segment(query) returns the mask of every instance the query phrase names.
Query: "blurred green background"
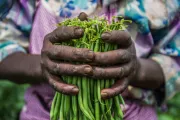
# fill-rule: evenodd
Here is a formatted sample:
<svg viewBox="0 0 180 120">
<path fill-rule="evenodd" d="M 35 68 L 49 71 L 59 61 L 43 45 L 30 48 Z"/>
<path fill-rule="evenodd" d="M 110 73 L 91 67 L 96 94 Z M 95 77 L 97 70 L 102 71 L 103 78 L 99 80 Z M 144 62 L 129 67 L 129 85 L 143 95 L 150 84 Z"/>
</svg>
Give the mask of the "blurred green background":
<svg viewBox="0 0 180 120">
<path fill-rule="evenodd" d="M 25 89 L 29 86 L 27 85 L 16 85 L 16 84 L 4 81 L 1 81 L 0 84 L 0 120 L 18 120 L 19 113 L 24 103 L 24 95 Z M 180 93 L 178 93 L 175 97 L 168 102 L 168 108 L 169 108 L 167 112 L 163 113 L 162 112 L 158 112 L 158 120 L 180 120 Z"/>
</svg>

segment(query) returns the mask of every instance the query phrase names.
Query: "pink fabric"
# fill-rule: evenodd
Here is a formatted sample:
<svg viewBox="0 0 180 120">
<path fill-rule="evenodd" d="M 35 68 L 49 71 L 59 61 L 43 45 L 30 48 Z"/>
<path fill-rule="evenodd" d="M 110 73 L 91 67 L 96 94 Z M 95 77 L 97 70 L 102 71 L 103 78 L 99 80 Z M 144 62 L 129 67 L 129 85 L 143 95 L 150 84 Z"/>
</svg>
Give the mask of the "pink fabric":
<svg viewBox="0 0 180 120">
<path fill-rule="evenodd" d="M 32 30 L 30 40 L 30 46 L 29 48 L 31 53 L 34 54 L 40 54 L 41 52 L 42 47 L 44 38 L 45 36 L 46 35 L 51 32 L 55 29 L 58 22 L 59 22 L 53 14 L 49 13 L 44 7 L 41 3 L 39 3 L 37 9 L 34 21 L 32 28 Z"/>
</svg>

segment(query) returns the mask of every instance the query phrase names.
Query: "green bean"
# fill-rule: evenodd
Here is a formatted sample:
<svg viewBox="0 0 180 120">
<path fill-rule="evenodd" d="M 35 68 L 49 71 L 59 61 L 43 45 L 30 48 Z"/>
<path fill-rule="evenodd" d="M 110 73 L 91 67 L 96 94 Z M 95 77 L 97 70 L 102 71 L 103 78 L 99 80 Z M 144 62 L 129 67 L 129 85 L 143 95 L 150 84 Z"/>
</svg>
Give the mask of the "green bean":
<svg viewBox="0 0 180 120">
<path fill-rule="evenodd" d="M 57 120 L 57 118 L 59 115 L 59 110 L 61 103 L 60 105 L 61 101 L 60 102 L 61 98 L 61 94 L 57 92 L 57 98 L 56 107 L 54 113 L 56 115 L 55 119 Z"/>
<path fill-rule="evenodd" d="M 77 103 L 77 97 L 76 96 L 72 96 L 72 107 L 73 113 L 74 117 L 73 115 L 73 120 L 78 120 L 78 116 Z M 77 77 L 73 77 L 72 84 L 77 85 L 76 83 L 77 81 Z"/>
<path fill-rule="evenodd" d="M 61 104 L 59 117 L 60 120 L 65 120 L 64 112 L 63 108 L 64 109 L 63 105 L 64 107 L 64 97 L 66 97 L 62 94 L 61 100 Z"/>
<path fill-rule="evenodd" d="M 93 115 L 89 107 L 88 102 L 88 96 L 90 93 L 89 94 L 87 89 L 88 83 L 88 81 L 86 77 L 82 77 L 82 91 L 85 91 L 81 93 L 83 93 L 83 105 L 84 107 L 91 117 L 93 117 Z"/>
<path fill-rule="evenodd" d="M 119 96 L 116 96 L 112 99 L 114 99 L 114 101 L 116 109 L 117 114 L 120 119 L 123 119 L 123 113 L 121 109 L 120 108 L 120 103 L 118 97 Z"/>
<path fill-rule="evenodd" d="M 119 120 L 119 117 L 116 111 L 116 108 L 113 109 L 115 109 L 114 112 L 114 118 L 115 120 Z M 114 105 L 114 107 L 115 107 L 115 106 Z"/>
<path fill-rule="evenodd" d="M 78 106 L 78 117 L 79 119 L 77 120 L 83 120 L 82 117 L 82 112 L 80 108 Z"/>
<path fill-rule="evenodd" d="M 69 95 L 65 95 L 64 100 L 65 101 L 64 104 L 64 109 L 63 107 L 64 111 L 64 116 L 69 116 L 70 104 L 71 106 L 70 101 L 70 96 Z M 70 77 L 67 76 L 63 78 L 66 79 L 67 83 L 70 83 L 71 81 Z"/>
<path fill-rule="evenodd" d="M 101 120 L 108 120 L 106 115 L 105 108 L 105 101 L 104 100 L 100 101 L 103 103 L 101 104 L 100 105 L 102 113 Z M 106 81 L 102 80 L 101 81 L 101 88 L 102 90 L 105 86 L 104 82 Z"/>
<path fill-rule="evenodd" d="M 82 81 L 80 77 L 78 77 L 78 83 L 77 81 L 79 89 L 78 99 L 78 103 L 81 110 L 88 119 L 93 120 L 94 120 L 94 117 L 90 115 L 86 109 L 84 108 L 82 98 L 82 87 L 81 82 L 82 84 L 81 80 Z"/>
<path fill-rule="evenodd" d="M 57 120 L 55 119 L 56 117 L 55 110 L 56 106 L 57 102 L 56 104 L 58 98 L 56 97 L 58 96 L 57 93 L 58 92 L 56 92 L 52 102 L 50 114 L 50 119 L 53 120 Z"/>
<path fill-rule="evenodd" d="M 70 120 L 73 120 L 74 119 L 73 114 L 73 112 L 71 108 L 69 112 L 70 113 L 69 116 Z M 68 120 L 68 119 L 67 118 L 67 120 Z"/>
<path fill-rule="evenodd" d="M 119 95 L 119 99 L 121 104 L 124 105 L 125 105 L 124 99 L 123 99 L 121 95 Z"/>
<path fill-rule="evenodd" d="M 86 82 L 88 82 L 87 86 L 87 90 L 88 96 L 87 94 L 88 100 L 87 98 L 89 109 L 90 107 L 90 111 L 92 112 L 93 115 L 94 113 L 94 109 L 92 105 L 92 103 L 91 96 L 89 95 L 93 94 L 89 91 L 91 91 L 90 86 L 90 82 L 94 80 L 87 79 L 89 80 Z"/>
<path fill-rule="evenodd" d="M 97 86 L 97 81 L 95 84 L 94 91 L 95 105 L 95 120 L 100 120 L 100 114 L 99 103 L 98 99 Z"/>
</svg>

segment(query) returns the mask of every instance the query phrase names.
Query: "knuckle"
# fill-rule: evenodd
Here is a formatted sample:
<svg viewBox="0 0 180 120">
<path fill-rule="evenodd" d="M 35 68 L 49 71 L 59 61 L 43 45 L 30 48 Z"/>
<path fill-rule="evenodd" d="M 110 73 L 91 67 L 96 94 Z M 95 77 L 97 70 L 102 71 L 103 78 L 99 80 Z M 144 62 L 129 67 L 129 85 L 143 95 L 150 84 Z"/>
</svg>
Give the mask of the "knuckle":
<svg viewBox="0 0 180 120">
<path fill-rule="evenodd" d="M 55 29 L 53 33 L 54 33 L 53 36 L 52 36 L 54 40 L 58 40 L 59 35 L 58 37 L 58 35 L 60 31 L 58 30 L 60 29 Z"/>
<path fill-rule="evenodd" d="M 85 56 L 83 55 L 87 53 L 86 50 L 87 49 L 80 49 L 74 48 L 72 51 L 72 53 L 75 55 L 73 56 L 75 60 L 78 60 L 83 58 Z"/>
<path fill-rule="evenodd" d="M 74 60 L 77 60 L 78 59 L 80 54 L 81 54 L 81 51 L 75 48 L 71 50 L 73 51 L 72 52 L 73 56 L 72 56 Z"/>
<path fill-rule="evenodd" d="M 78 67 L 76 66 L 72 66 L 72 73 L 75 74 L 78 72 Z"/>
<path fill-rule="evenodd" d="M 48 55 L 52 50 L 51 51 L 52 47 L 51 45 L 43 45 L 43 47 L 41 51 L 41 56 L 44 55 Z"/>
<path fill-rule="evenodd" d="M 48 33 L 44 38 L 43 45 L 43 47 L 46 47 L 46 43 L 47 45 L 48 41 L 49 43 L 52 38 L 52 33 Z"/>
<path fill-rule="evenodd" d="M 128 62 L 129 61 L 131 57 L 129 55 L 129 51 L 128 53 L 125 49 L 125 51 L 118 52 L 117 54 L 120 62 Z"/>
<path fill-rule="evenodd" d="M 53 68 L 54 73 L 56 74 L 60 73 L 60 66 L 58 64 L 54 64 L 49 67 Z"/>
<path fill-rule="evenodd" d="M 62 56 L 63 54 L 63 53 L 67 52 L 67 50 L 66 46 L 60 45 L 56 46 L 54 46 L 54 47 L 50 49 L 52 55 L 57 55 Z"/>
<path fill-rule="evenodd" d="M 52 33 L 47 33 L 49 34 L 45 35 L 44 40 L 45 41 L 49 40 L 48 41 L 51 39 Z"/>
<path fill-rule="evenodd" d="M 104 64 L 106 64 L 109 60 L 109 56 L 106 52 L 106 54 L 101 53 L 103 54 L 98 54 L 100 55 L 99 59 L 99 63 L 100 62 Z"/>
<path fill-rule="evenodd" d="M 124 61 L 126 61 L 128 58 L 128 53 L 127 52 L 123 52 L 121 56 L 121 60 Z"/>
<path fill-rule="evenodd" d="M 63 95 L 64 94 L 68 95 L 69 92 L 67 91 L 65 86 L 63 86 L 60 91 Z"/>
<path fill-rule="evenodd" d="M 57 90 L 57 83 L 56 82 L 52 82 L 52 85 L 55 90 Z"/>
<path fill-rule="evenodd" d="M 50 85 L 53 86 L 53 80 L 52 79 L 48 77 L 47 80 Z"/>
<path fill-rule="evenodd" d="M 95 74 L 95 77 L 100 78 L 107 77 L 107 74 L 105 74 L 105 70 L 101 69 L 103 68 L 99 68 L 95 70 L 97 71 L 93 74 Z"/>
<path fill-rule="evenodd" d="M 120 67 L 119 70 L 119 77 L 123 77 L 124 75 L 124 67 Z"/>
</svg>

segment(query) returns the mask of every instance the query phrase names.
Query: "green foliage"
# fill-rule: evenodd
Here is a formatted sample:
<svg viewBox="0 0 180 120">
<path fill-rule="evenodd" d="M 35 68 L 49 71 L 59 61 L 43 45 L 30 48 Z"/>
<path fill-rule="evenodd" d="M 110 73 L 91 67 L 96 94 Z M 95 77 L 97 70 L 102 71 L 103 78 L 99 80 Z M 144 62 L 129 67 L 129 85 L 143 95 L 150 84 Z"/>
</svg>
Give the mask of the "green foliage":
<svg viewBox="0 0 180 120">
<path fill-rule="evenodd" d="M 163 113 L 159 111 L 158 114 L 158 120 L 180 120 L 180 113 L 179 115 L 180 111 L 180 93 L 176 94 L 173 98 L 174 99 L 169 100 L 168 103 L 168 111 L 167 112 L 163 112 Z"/>
<path fill-rule="evenodd" d="M 21 109 L 24 103 L 24 94 L 25 90 L 27 87 L 27 85 L 19 85 L 6 81 L 1 81 L 0 84 L 0 120 L 18 120 L 18 117 Z"/>
</svg>

